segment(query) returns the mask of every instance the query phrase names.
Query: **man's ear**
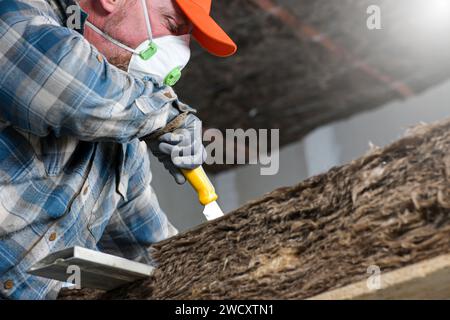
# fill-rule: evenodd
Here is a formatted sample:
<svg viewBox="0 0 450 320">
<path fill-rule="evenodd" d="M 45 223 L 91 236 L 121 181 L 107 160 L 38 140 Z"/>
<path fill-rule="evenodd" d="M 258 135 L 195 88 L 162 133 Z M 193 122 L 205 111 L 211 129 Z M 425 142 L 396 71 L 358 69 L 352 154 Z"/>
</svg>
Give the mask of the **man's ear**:
<svg viewBox="0 0 450 320">
<path fill-rule="evenodd" d="M 100 5 L 106 12 L 111 13 L 115 12 L 118 7 L 120 6 L 123 1 L 121 0 L 98 0 L 100 4 Z"/>
</svg>

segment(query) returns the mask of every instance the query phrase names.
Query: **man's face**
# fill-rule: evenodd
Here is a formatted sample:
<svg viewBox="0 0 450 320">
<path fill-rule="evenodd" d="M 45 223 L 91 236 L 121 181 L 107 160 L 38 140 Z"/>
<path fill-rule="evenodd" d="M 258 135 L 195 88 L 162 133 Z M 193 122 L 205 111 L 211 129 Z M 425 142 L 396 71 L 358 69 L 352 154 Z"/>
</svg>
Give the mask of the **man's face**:
<svg viewBox="0 0 450 320">
<path fill-rule="evenodd" d="M 132 48 L 136 48 L 148 38 L 143 6 L 140 0 L 81 0 L 80 5 L 89 15 L 89 21 L 114 38 L 124 44 Z M 156 38 L 168 35 L 181 35 L 190 33 L 191 29 L 191 24 L 184 15 L 173 0 L 147 0 L 147 6 L 152 28 L 153 37 Z M 85 33 L 85 38 L 99 50 L 107 58 L 109 62 L 126 71 L 131 58 L 131 53 L 113 44 L 87 27 Z"/>
</svg>

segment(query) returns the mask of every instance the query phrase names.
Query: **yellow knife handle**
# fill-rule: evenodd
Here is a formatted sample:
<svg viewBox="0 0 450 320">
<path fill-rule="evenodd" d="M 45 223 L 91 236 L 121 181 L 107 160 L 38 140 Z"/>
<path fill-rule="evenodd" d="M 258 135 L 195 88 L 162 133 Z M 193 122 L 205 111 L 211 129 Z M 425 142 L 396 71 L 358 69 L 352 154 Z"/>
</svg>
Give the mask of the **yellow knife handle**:
<svg viewBox="0 0 450 320">
<path fill-rule="evenodd" d="M 214 187 L 209 179 L 206 174 L 202 166 L 192 170 L 187 170 L 183 169 L 181 170 L 183 174 L 187 180 L 197 192 L 199 200 L 202 205 L 206 205 L 218 199 L 218 196 L 215 191 Z"/>
</svg>

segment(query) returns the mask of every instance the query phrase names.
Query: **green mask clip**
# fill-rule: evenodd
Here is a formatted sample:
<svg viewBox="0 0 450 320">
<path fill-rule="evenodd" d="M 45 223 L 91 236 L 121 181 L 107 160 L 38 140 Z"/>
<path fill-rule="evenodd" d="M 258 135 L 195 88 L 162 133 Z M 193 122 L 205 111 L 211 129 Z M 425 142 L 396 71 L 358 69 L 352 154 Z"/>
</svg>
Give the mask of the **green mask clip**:
<svg viewBox="0 0 450 320">
<path fill-rule="evenodd" d="M 179 67 L 177 67 L 171 71 L 166 77 L 164 80 L 164 84 L 169 86 L 173 86 L 178 82 L 181 77 L 181 68 Z"/>
<path fill-rule="evenodd" d="M 155 43 L 151 42 L 146 50 L 142 51 L 139 55 L 143 60 L 148 60 L 156 53 L 158 48 L 157 47 Z"/>
</svg>

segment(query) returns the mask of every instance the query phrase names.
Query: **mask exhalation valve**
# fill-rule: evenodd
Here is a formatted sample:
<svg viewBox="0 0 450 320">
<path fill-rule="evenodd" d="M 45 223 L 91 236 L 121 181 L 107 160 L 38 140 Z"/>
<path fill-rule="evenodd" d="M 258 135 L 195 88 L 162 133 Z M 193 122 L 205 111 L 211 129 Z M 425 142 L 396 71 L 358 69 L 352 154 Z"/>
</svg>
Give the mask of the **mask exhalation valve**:
<svg viewBox="0 0 450 320">
<path fill-rule="evenodd" d="M 164 80 L 164 84 L 169 86 L 173 86 L 174 85 L 178 82 L 181 77 L 181 69 L 180 67 L 176 67 L 168 74 Z"/>
</svg>

